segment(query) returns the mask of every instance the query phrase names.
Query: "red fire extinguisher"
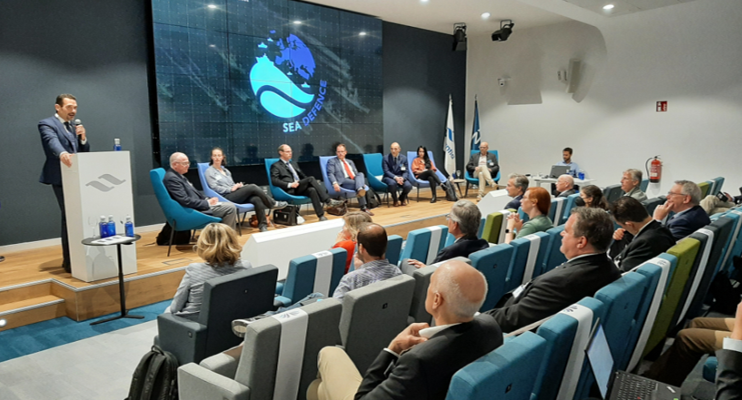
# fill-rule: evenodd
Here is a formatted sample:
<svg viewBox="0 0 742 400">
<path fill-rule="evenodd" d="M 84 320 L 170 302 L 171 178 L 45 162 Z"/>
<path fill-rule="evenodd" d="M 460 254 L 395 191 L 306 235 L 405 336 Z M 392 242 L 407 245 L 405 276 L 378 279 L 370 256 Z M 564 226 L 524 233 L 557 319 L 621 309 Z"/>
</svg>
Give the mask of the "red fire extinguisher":
<svg viewBox="0 0 742 400">
<path fill-rule="evenodd" d="M 662 171 L 662 163 L 658 156 L 653 157 L 655 158 L 650 158 L 646 161 L 645 166 L 649 178 L 649 182 L 654 183 L 659 183 L 661 179 Z"/>
</svg>

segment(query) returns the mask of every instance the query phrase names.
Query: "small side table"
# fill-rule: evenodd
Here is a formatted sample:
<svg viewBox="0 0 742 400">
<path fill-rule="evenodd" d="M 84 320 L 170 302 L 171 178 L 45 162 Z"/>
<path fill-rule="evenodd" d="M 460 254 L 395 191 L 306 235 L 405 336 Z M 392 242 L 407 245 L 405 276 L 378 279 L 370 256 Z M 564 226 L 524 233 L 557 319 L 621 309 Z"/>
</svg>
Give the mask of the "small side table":
<svg viewBox="0 0 742 400">
<path fill-rule="evenodd" d="M 116 245 L 117 249 L 117 254 L 119 278 L 120 303 L 121 311 L 120 315 L 103 320 L 93 322 L 89 325 L 96 325 L 118 319 L 125 318 L 143 319 L 144 316 L 128 314 L 126 309 L 125 300 L 124 280 L 123 271 L 121 251 L 121 245 L 130 245 L 141 239 L 140 235 L 135 234 L 134 237 L 128 237 L 126 240 L 122 240 L 110 243 L 95 243 L 101 239 L 99 238 L 87 238 L 82 240 L 82 245 L 93 246 L 107 246 Z"/>
<path fill-rule="evenodd" d="M 460 188 L 460 184 L 463 183 L 467 182 L 466 181 L 465 179 L 451 179 L 450 181 L 455 184 L 457 189 L 458 189 L 460 197 L 464 197 L 462 192 Z"/>
</svg>

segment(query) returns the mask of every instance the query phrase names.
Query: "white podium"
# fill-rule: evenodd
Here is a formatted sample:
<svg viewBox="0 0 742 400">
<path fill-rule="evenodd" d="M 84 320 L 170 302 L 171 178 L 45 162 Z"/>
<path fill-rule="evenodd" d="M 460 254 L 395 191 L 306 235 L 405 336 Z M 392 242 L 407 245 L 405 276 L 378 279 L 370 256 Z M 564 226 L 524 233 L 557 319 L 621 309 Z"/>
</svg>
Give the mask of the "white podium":
<svg viewBox="0 0 742 400">
<path fill-rule="evenodd" d="M 124 234 L 124 222 L 127 215 L 134 217 L 130 160 L 129 151 L 75 153 L 72 158 L 72 168 L 61 164 L 72 277 L 88 282 L 114 277 L 118 275 L 116 246 L 94 247 L 82 245 L 82 239 L 99 236 L 99 221 L 101 216 L 113 215 L 117 234 Z M 136 249 L 134 245 L 122 246 L 123 274 L 131 274 L 137 272 L 136 259 Z"/>
</svg>

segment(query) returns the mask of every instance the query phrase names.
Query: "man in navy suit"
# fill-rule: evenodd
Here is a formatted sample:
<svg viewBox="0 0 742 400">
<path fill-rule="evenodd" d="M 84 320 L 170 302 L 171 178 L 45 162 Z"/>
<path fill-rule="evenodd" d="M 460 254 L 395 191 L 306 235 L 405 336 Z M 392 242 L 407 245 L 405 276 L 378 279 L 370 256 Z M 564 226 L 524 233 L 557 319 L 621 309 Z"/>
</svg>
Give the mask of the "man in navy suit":
<svg viewBox="0 0 742 400">
<path fill-rule="evenodd" d="M 67 233 L 66 218 L 60 162 L 67 167 L 72 167 L 72 154 L 79 152 L 88 152 L 90 148 L 86 135 L 86 129 L 81 125 L 72 123 L 77 111 L 77 105 L 76 98 L 70 94 L 62 94 L 57 97 L 55 105 L 56 112 L 54 116 L 42 120 L 38 123 L 38 127 L 46 159 L 39 181 L 52 187 L 61 211 L 61 238 L 63 250 L 63 267 L 66 272 L 71 272 L 68 237 Z"/>
<path fill-rule="evenodd" d="M 707 214 L 699 204 L 701 200 L 701 189 L 693 182 L 685 180 L 677 180 L 667 195 L 667 199 L 665 204 L 657 206 L 654 211 L 653 218 L 660 221 L 664 220 L 672 210 L 676 214 L 668 220 L 665 225 L 672 233 L 674 238 L 677 240 L 684 238 L 699 229 L 711 223 Z"/>
<path fill-rule="evenodd" d="M 365 183 L 365 177 L 363 173 L 358 171 L 352 160 L 346 159 L 347 150 L 345 144 L 339 144 L 336 148 L 336 158 L 329 159 L 327 163 L 327 172 L 328 178 L 332 183 L 333 188 L 335 192 L 341 192 L 341 187 L 343 188 L 355 191 L 362 211 L 370 215 L 374 215 L 367 207 L 365 195 L 368 188 Z"/>
<path fill-rule="evenodd" d="M 382 182 L 388 186 L 392 197 L 393 201 L 395 207 L 408 205 L 408 195 L 412 188 L 412 186 L 407 177 L 407 160 L 406 156 L 400 154 L 401 150 L 400 145 L 394 141 L 391 146 L 391 153 L 387 156 L 383 158 L 382 165 L 384 173 Z M 402 189 L 402 194 L 398 197 L 397 191 L 400 186 Z"/>
</svg>

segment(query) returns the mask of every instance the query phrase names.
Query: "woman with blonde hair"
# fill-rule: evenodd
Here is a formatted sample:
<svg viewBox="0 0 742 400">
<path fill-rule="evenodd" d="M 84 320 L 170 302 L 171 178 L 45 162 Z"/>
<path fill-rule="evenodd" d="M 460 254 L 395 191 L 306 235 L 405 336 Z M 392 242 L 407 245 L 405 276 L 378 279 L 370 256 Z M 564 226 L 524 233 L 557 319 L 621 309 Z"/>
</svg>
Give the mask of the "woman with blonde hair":
<svg viewBox="0 0 742 400">
<path fill-rule="evenodd" d="M 231 274 L 247 268 L 251 268 L 251 264 L 240 259 L 242 247 L 239 243 L 235 231 L 225 224 L 219 223 L 213 223 L 206 226 L 202 231 L 194 248 L 198 256 L 202 258 L 205 262 L 189 264 L 186 268 L 185 273 L 170 305 L 166 311 L 191 320 L 197 320 L 203 300 L 203 285 L 205 281 L 212 278 Z"/>
<path fill-rule="evenodd" d="M 356 246 L 358 232 L 363 224 L 373 222 L 371 218 L 367 213 L 354 211 L 346 214 L 343 217 L 345 223 L 342 230 L 339 233 L 335 245 L 331 248 L 344 248 L 347 253 L 345 273 L 347 273 L 354 255 Z"/>
</svg>

